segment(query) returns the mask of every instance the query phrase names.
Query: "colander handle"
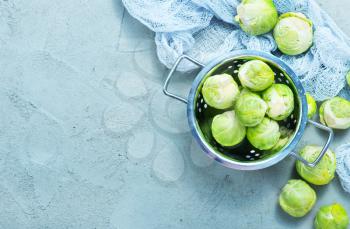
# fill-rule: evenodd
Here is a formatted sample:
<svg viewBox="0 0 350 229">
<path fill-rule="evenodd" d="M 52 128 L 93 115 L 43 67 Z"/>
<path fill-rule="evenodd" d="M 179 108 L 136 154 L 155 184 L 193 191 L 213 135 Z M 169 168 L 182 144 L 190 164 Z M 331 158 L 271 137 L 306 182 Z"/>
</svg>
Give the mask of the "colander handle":
<svg viewBox="0 0 350 229">
<path fill-rule="evenodd" d="M 176 61 L 174 65 L 171 69 L 168 75 L 164 84 L 163 89 L 164 94 L 170 97 L 178 100 L 186 104 L 187 104 L 187 99 L 180 96 L 174 94 L 168 91 L 168 87 L 171 79 L 178 66 L 183 59 L 186 59 L 197 65 L 201 67 L 204 67 L 204 65 L 198 61 L 186 55 L 181 55 Z"/>
<path fill-rule="evenodd" d="M 301 162 L 307 166 L 311 167 L 315 167 L 318 164 L 325 154 L 329 147 L 331 142 L 332 142 L 334 135 L 333 130 L 330 128 L 326 126 L 319 123 L 315 122 L 311 120 L 308 120 L 309 123 L 320 129 L 324 130 L 328 132 L 328 137 L 327 141 L 324 146 L 319 155 L 313 162 L 309 162 L 303 158 L 297 153 L 292 152 L 291 155 Z"/>
</svg>

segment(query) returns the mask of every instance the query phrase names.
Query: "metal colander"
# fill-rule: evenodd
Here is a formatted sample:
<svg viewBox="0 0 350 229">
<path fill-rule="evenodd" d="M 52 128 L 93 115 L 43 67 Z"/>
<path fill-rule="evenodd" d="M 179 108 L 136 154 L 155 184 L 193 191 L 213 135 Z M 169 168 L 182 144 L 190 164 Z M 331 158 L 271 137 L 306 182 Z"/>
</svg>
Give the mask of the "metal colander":
<svg viewBox="0 0 350 229">
<path fill-rule="evenodd" d="M 187 104 L 187 113 L 189 125 L 194 137 L 207 155 L 213 158 L 225 166 L 236 169 L 243 170 L 254 170 L 268 167 L 278 162 L 287 156 L 292 155 L 305 164 L 309 166 L 314 166 L 319 162 L 326 151 L 333 137 L 332 129 L 307 119 L 307 104 L 305 96 L 305 92 L 300 81 L 291 68 L 278 58 L 270 54 L 257 51 L 242 50 L 230 53 L 211 62 L 205 66 L 192 58 L 187 56 L 183 56 L 178 59 L 168 76 L 164 86 L 164 93 Z M 211 123 L 215 115 L 225 112 L 227 110 L 218 110 L 206 104 L 201 93 L 202 86 L 207 78 L 214 75 L 226 73 L 232 76 L 239 85 L 238 70 L 241 65 L 248 61 L 255 59 L 260 59 L 269 65 L 275 74 L 275 82 L 288 85 L 293 92 L 295 99 L 295 108 L 292 114 L 284 120 L 278 122 L 280 127 L 287 132 L 292 133 L 289 141 L 283 149 L 279 152 L 263 151 L 256 148 L 246 139 L 238 145 L 233 147 L 224 147 L 216 142 L 211 133 Z M 329 137 L 325 145 L 318 158 L 313 162 L 308 162 L 292 151 L 300 140 L 304 131 L 307 122 L 308 122 L 329 133 Z M 183 59 L 186 59 L 202 67 L 203 67 L 193 82 L 188 98 L 188 100 L 172 93 L 167 90 L 170 80 L 176 68 Z"/>
</svg>

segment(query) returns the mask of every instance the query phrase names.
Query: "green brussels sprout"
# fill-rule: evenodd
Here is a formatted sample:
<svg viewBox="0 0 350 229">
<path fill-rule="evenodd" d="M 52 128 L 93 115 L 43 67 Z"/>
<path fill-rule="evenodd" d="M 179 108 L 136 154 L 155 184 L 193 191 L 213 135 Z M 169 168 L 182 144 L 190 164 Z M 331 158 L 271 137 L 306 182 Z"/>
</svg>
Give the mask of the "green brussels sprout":
<svg viewBox="0 0 350 229">
<path fill-rule="evenodd" d="M 236 104 L 235 105 L 235 109 L 237 116 L 242 124 L 249 127 L 255 126 L 259 124 L 263 119 L 265 115 L 267 108 L 267 106 L 264 100 L 258 95 L 249 91 L 246 89 L 244 89 L 237 100 Z"/>
<path fill-rule="evenodd" d="M 269 151 L 273 153 L 279 152 L 286 146 L 289 141 L 291 136 L 292 136 L 293 132 L 292 130 L 288 129 L 287 128 L 282 126 L 282 127 L 279 128 L 280 134 L 280 138 L 276 145 Z"/>
<path fill-rule="evenodd" d="M 220 145 L 229 147 L 234 146 L 242 142 L 245 137 L 246 133 L 246 127 L 240 123 L 235 113 L 235 111 L 227 111 L 222 114 L 216 115 L 213 120 L 211 126 L 212 134 L 214 138 Z"/>
<path fill-rule="evenodd" d="M 239 88 L 237 84 L 231 76 L 227 74 L 222 74 L 216 75 L 207 78 L 203 85 L 202 90 L 203 97 L 206 103 L 210 106 L 219 109 L 225 109 L 229 108 L 233 106 L 235 101 L 239 95 Z"/>
<path fill-rule="evenodd" d="M 273 0 L 243 0 L 237 8 L 237 15 L 234 19 L 239 23 L 242 30 L 251 35 L 259 35 L 264 34 L 269 32 L 273 29 L 277 22 L 278 18 L 278 14 L 273 2 Z"/>
<path fill-rule="evenodd" d="M 287 86 L 283 84 L 274 84 L 269 88 L 265 91 L 264 91 L 262 96 L 268 106 L 267 113 L 268 116 L 273 119 L 278 121 L 282 120 L 286 118 L 293 112 L 294 108 L 294 96 L 292 90 Z"/>
<path fill-rule="evenodd" d="M 304 14 L 298 13 L 289 12 L 281 15 L 274 29 L 273 34 L 279 50 L 285 54 L 290 55 L 297 55 L 302 53 L 308 50 L 311 46 L 313 42 L 313 32 L 312 23 L 309 19 L 308 20 Z"/>
<path fill-rule="evenodd" d="M 269 150 L 273 148 L 278 142 L 280 137 L 279 126 L 277 122 L 268 118 L 265 117 L 258 125 L 253 127 L 249 127 L 247 130 L 247 138 L 250 143 L 256 148 L 262 150 Z"/>
<path fill-rule="evenodd" d="M 310 211 L 314 205 L 317 199 L 315 191 L 305 182 L 301 180 L 292 179 L 288 181 L 288 182 L 283 188 L 280 194 L 279 199 L 279 203 L 281 207 L 285 212 L 294 217 L 302 217 Z"/>
<path fill-rule="evenodd" d="M 315 229 L 344 229 L 348 228 L 349 220 L 349 218 L 346 211 L 343 207 L 343 206 L 337 203 L 334 204 L 325 206 L 324 206 L 319 209 L 315 218 L 314 223 Z"/>
<path fill-rule="evenodd" d="M 267 64 L 260 60 L 251 60 L 242 65 L 239 69 L 238 76 L 240 81 L 242 85 L 243 86 L 253 91 L 262 91 L 271 86 L 274 82 L 274 73 L 271 68 Z"/>
<path fill-rule="evenodd" d="M 317 110 L 317 105 L 315 99 L 308 93 L 306 93 L 306 97 L 308 106 L 308 118 L 311 119 L 315 114 Z"/>
<path fill-rule="evenodd" d="M 288 137 L 284 137 L 286 138 L 280 138 L 276 144 L 270 151 L 276 153 L 276 152 L 280 152 L 284 147 L 285 146 L 286 146 L 289 141 L 290 138 Z"/>
<path fill-rule="evenodd" d="M 334 97 L 334 98 L 327 100 L 324 102 L 322 104 L 319 111 L 320 119 L 321 123 L 335 129 L 346 129 L 350 127 L 350 101 L 340 97 Z"/>
<path fill-rule="evenodd" d="M 347 73 L 346 78 L 348 86 L 350 86 L 350 72 L 348 72 L 348 75 Z"/>
<path fill-rule="evenodd" d="M 335 154 L 331 150 L 327 150 L 326 153 L 319 163 L 314 167 L 310 167 L 305 165 L 299 161 L 296 162 L 296 169 L 299 175 L 305 180 L 315 185 L 323 185 L 327 184 L 334 178 L 336 167 L 336 158 Z M 309 145 L 304 147 L 299 153 L 302 158 L 309 162 L 313 162 L 319 155 L 323 147 Z"/>
<path fill-rule="evenodd" d="M 281 134 L 281 138 L 284 138 L 289 137 L 293 134 L 293 130 L 287 128 L 283 126 L 279 128 L 279 130 Z"/>
</svg>

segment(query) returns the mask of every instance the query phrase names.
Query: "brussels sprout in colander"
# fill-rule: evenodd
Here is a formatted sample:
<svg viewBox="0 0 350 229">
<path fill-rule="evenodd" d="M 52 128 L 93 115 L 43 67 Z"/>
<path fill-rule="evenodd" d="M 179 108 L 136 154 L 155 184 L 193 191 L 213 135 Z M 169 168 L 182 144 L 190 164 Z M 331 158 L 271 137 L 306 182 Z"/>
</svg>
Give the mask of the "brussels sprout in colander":
<svg viewBox="0 0 350 229">
<path fill-rule="evenodd" d="M 227 111 L 222 114 L 216 115 L 213 120 L 211 126 L 212 134 L 214 138 L 220 145 L 229 147 L 234 146 L 242 142 L 245 137 L 246 134 L 246 130 L 245 126 L 241 124 L 236 115 L 235 111 Z"/>
<path fill-rule="evenodd" d="M 219 109 L 225 109 L 229 108 L 233 106 L 235 101 L 239 95 L 239 89 L 237 84 L 231 76 L 227 74 L 222 74 L 216 75 L 207 78 L 203 85 L 202 90 L 203 97 L 206 103 L 210 106 Z"/>
<path fill-rule="evenodd" d="M 297 55 L 302 53 L 308 50 L 311 46 L 313 42 L 313 33 L 312 22 L 304 15 L 300 13 L 289 12 L 281 15 L 274 29 L 273 34 L 279 50 L 285 54 L 290 55 Z"/>
<path fill-rule="evenodd" d="M 250 90 L 244 89 L 237 100 L 236 104 L 235 105 L 235 109 L 237 116 L 243 125 L 250 127 L 258 125 L 263 119 L 265 115 L 267 108 L 267 106 L 265 102 L 259 95 L 249 91 Z"/>
<path fill-rule="evenodd" d="M 237 15 L 234 19 L 239 23 L 242 30 L 251 35 L 259 35 L 264 34 L 272 30 L 277 22 L 278 18 L 278 14 L 276 9 L 272 0 L 243 0 L 237 8 Z"/>
<path fill-rule="evenodd" d="M 267 113 L 268 116 L 273 119 L 278 121 L 283 120 L 286 118 L 293 112 L 294 108 L 294 96 L 292 90 L 287 86 L 283 84 L 274 84 L 269 88 L 265 91 L 264 91 L 262 96 L 268 106 Z"/>
<path fill-rule="evenodd" d="M 279 202 L 280 206 L 285 212 L 294 217 L 302 217 L 310 211 L 314 205 L 317 199 L 315 191 L 305 182 L 301 180 L 295 180 L 293 179 L 288 181 L 288 182 L 283 188 L 279 196 Z"/>
<path fill-rule="evenodd" d="M 349 218 L 346 211 L 343 206 L 337 203 L 334 204 L 328 205 L 327 205 L 320 208 L 315 218 L 314 223 L 315 229 L 344 229 L 348 228 L 349 222 Z"/>
<path fill-rule="evenodd" d="M 293 131 L 282 126 L 279 129 L 281 136 L 280 134 L 280 138 L 277 143 L 270 151 L 270 152 L 275 153 L 280 151 L 286 146 L 290 139 L 293 133 Z"/>
<path fill-rule="evenodd" d="M 319 163 L 314 167 L 310 167 L 306 165 L 299 161 L 296 162 L 296 169 L 299 175 L 304 179 L 310 183 L 317 185 L 323 185 L 327 184 L 334 178 L 336 167 L 336 158 L 335 154 L 331 150 L 327 150 L 326 153 Z M 310 162 L 314 161 L 319 155 L 323 147 L 309 145 L 304 147 L 300 152 L 300 156 L 304 158 L 306 161 Z"/>
<path fill-rule="evenodd" d="M 268 118 L 265 117 L 262 121 L 261 123 L 256 126 L 247 128 L 247 138 L 252 145 L 258 149 L 263 150 L 268 150 L 272 148 L 277 144 L 280 137 L 279 126 L 277 122 Z"/>
<path fill-rule="evenodd" d="M 335 129 L 346 129 L 350 127 L 350 101 L 340 97 L 334 97 L 334 98 L 327 100 L 324 102 L 322 104 L 319 111 L 320 119 L 321 123 Z"/>
<path fill-rule="evenodd" d="M 306 97 L 308 106 L 308 118 L 311 119 L 315 114 L 317 110 L 317 105 L 315 99 L 309 94 L 311 93 L 306 93 Z"/>
<path fill-rule="evenodd" d="M 251 60 L 242 65 L 239 69 L 238 76 L 240 81 L 243 86 L 253 91 L 262 91 L 266 89 L 271 86 L 274 82 L 274 73 L 271 68 L 267 64 L 260 60 Z"/>
</svg>

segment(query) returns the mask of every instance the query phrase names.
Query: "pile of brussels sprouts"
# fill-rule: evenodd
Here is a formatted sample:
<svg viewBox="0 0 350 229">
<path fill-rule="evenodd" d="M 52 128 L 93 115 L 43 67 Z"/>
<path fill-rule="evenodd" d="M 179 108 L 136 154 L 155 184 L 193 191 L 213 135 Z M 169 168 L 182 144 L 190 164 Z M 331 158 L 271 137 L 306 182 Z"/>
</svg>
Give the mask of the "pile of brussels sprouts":
<svg viewBox="0 0 350 229">
<path fill-rule="evenodd" d="M 250 60 L 242 65 L 239 69 L 238 74 L 239 81 L 241 86 L 239 86 L 232 76 L 228 74 L 221 74 L 212 76 L 206 79 L 202 88 L 202 94 L 205 101 L 209 106 L 224 111 L 214 117 L 211 126 L 212 135 L 219 144 L 225 147 L 232 147 L 239 144 L 247 137 L 248 141 L 256 148 L 260 150 L 266 150 L 279 151 L 288 142 L 291 131 L 285 131 L 279 127 L 278 121 L 283 120 L 290 116 L 294 109 L 294 95 L 291 89 L 285 84 L 275 84 L 275 77 L 274 73 L 268 64 L 260 60 Z"/>
<path fill-rule="evenodd" d="M 243 31 L 254 36 L 265 34 L 273 30 L 273 35 L 279 50 L 283 53 L 289 55 L 298 55 L 308 50 L 312 46 L 313 40 L 313 26 L 311 21 L 306 16 L 301 13 L 293 12 L 284 13 L 278 17 L 278 13 L 274 5 L 273 0 L 242 0 L 241 4 L 237 8 L 237 15 L 235 19 L 239 24 Z"/>
<path fill-rule="evenodd" d="M 306 181 L 316 186 L 325 185 L 331 182 L 335 175 L 336 165 L 336 157 L 334 151 L 328 150 L 320 162 L 314 167 L 309 167 L 298 161 L 296 163 L 296 168 L 297 172 L 305 181 L 298 179 L 289 180 L 287 184 L 282 189 L 279 198 L 279 203 L 282 209 L 291 216 L 296 217 L 302 217 L 309 213 L 315 204 L 317 198 L 316 193 L 312 187 L 305 182 Z M 338 203 L 324 206 L 319 209 L 314 220 L 314 227 L 317 229 L 346 229 L 349 224 L 349 218 L 346 211 L 343 206 Z M 308 145 L 303 148 L 299 153 L 303 158 L 309 162 L 315 161 L 322 149 L 320 146 Z"/>
</svg>

